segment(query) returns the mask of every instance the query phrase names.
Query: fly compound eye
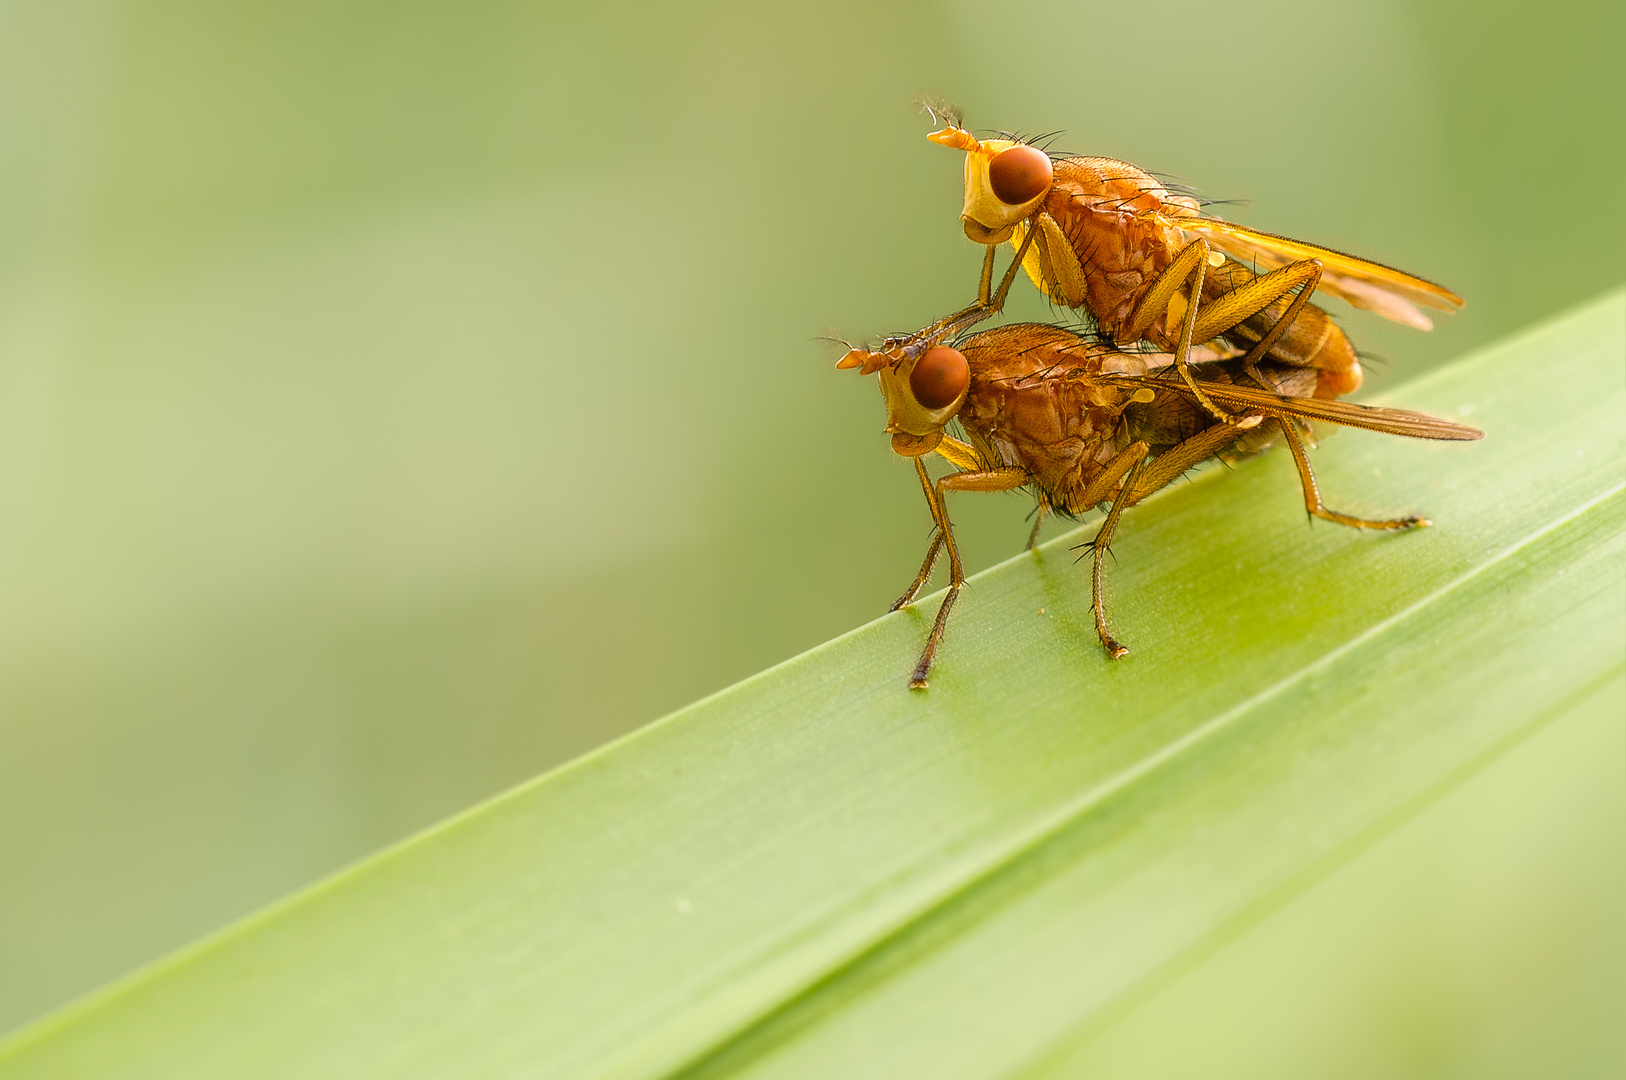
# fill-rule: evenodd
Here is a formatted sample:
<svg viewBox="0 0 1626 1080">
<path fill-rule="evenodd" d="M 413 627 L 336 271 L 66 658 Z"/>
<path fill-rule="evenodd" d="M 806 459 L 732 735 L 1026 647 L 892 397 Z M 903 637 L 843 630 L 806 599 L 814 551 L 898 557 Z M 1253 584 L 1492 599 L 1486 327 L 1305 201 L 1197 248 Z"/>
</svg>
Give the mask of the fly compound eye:
<svg viewBox="0 0 1626 1080">
<path fill-rule="evenodd" d="M 928 409 L 942 409 L 953 403 L 967 388 L 969 381 L 969 365 L 962 353 L 948 346 L 938 346 L 929 350 L 915 366 L 909 377 L 910 389 L 916 400 Z"/>
<path fill-rule="evenodd" d="M 990 184 L 995 195 L 1005 204 L 1015 206 L 1025 203 L 1046 191 L 1052 182 L 1053 170 L 1049 157 L 1037 148 L 1018 144 L 996 154 L 989 165 Z"/>
</svg>

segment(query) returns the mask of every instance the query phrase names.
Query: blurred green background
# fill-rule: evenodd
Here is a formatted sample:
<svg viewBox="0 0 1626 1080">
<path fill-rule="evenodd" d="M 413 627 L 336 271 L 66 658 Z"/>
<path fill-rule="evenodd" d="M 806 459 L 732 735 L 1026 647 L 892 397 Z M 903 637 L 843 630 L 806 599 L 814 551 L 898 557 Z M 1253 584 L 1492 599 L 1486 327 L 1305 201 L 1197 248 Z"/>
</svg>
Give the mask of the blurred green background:
<svg viewBox="0 0 1626 1080">
<path fill-rule="evenodd" d="M 17 1025 L 419 827 L 882 613 L 916 568 L 929 525 L 909 466 L 889 456 L 874 382 L 831 369 L 842 348 L 818 337 L 909 330 L 971 298 L 979 253 L 959 232 L 960 156 L 930 145 L 911 97 L 930 90 L 962 103 L 972 126 L 1068 131 L 1057 147 L 1123 157 L 1230 200 L 1226 216 L 1388 261 L 1453 286 L 1470 304 L 1425 336 L 1343 309 L 1377 389 L 1597 293 L 1622 279 L 1619 4 L 1163 3 L 1146 17 L 1109 3 L 624 4 L 265 2 L 0 2 L 0 1031 Z M 989 497 L 956 506 L 970 563 L 983 567 L 1019 549 L 1027 503 Z M 1047 314 L 1024 281 L 1014 312 Z"/>
</svg>

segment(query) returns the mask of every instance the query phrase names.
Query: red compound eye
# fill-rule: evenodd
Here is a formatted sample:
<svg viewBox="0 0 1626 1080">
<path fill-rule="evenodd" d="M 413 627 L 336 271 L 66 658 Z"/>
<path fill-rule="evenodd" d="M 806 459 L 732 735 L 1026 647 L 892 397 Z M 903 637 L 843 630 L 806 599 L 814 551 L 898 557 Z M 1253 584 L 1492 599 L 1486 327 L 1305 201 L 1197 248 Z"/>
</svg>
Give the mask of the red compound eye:
<svg viewBox="0 0 1626 1080">
<path fill-rule="evenodd" d="M 989 170 L 991 187 L 996 196 L 1007 205 L 1016 206 L 1031 200 L 1047 190 L 1052 182 L 1053 172 L 1050 160 L 1045 153 L 1032 146 L 1017 145 L 1000 152 L 991 161 Z"/>
<path fill-rule="evenodd" d="M 915 366 L 909 377 L 910 389 L 917 401 L 928 409 L 941 409 L 953 403 L 967 388 L 969 381 L 969 365 L 962 353 L 948 346 L 938 346 L 929 350 Z"/>
</svg>

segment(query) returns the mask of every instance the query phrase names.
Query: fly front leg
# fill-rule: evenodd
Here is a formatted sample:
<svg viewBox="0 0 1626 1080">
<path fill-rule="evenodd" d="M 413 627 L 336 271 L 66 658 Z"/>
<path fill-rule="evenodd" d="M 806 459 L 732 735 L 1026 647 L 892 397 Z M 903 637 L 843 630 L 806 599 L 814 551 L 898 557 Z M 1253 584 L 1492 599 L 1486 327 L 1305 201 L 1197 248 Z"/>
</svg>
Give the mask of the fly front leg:
<svg viewBox="0 0 1626 1080">
<path fill-rule="evenodd" d="M 998 244 L 988 246 L 980 279 L 978 302 L 942 321 L 944 334 L 958 333 L 1001 311 L 1035 236 L 1037 229 L 1030 226 L 997 289 L 991 296 L 989 292 Z"/>
<path fill-rule="evenodd" d="M 977 302 L 902 339 L 888 339 L 882 346 L 881 352 L 900 350 L 905 354 L 920 351 L 947 336 L 959 333 L 1000 312 L 1031 244 L 1036 230 L 1030 227 L 995 293 L 990 294 L 998 245 L 987 245 L 981 274 Z"/>
<path fill-rule="evenodd" d="M 1432 525 L 1428 519 L 1419 515 L 1411 515 L 1402 519 L 1379 520 L 1363 519 L 1331 510 L 1324 506 L 1303 442 L 1289 416 L 1279 416 L 1284 439 L 1292 453 L 1300 476 L 1307 513 L 1311 515 L 1351 527 L 1390 530 L 1419 528 Z"/>
<path fill-rule="evenodd" d="M 996 261 L 997 245 L 988 245 L 986 249 L 980 276 L 977 300 L 972 304 L 951 315 L 942 318 L 911 334 L 882 341 L 881 352 L 912 348 L 918 350 L 924 343 L 937 340 L 954 330 L 964 328 L 996 313 L 998 308 L 993 305 L 991 295 L 993 274 Z M 1007 278 L 1014 278 L 1014 272 L 1007 274 Z"/>
<path fill-rule="evenodd" d="M 981 461 L 974 447 L 960 440 L 946 435 L 933 451 L 961 471 L 972 472 L 981 471 Z M 888 610 L 895 611 L 911 603 L 930 578 L 934 570 L 943 546 L 942 533 L 934 529 L 933 539 L 919 574 L 909 588 Z M 924 470 L 920 470 L 924 492 L 930 505 L 933 498 L 931 483 Z"/>
<path fill-rule="evenodd" d="M 929 580 L 934 571 L 944 544 L 942 535 L 934 528 L 933 538 L 919 573 L 906 591 L 889 608 L 889 612 L 895 612 L 911 603 Z"/>
<path fill-rule="evenodd" d="M 947 550 L 950 562 L 950 583 L 910 683 L 910 689 L 924 689 L 927 685 L 927 678 L 936 652 L 942 640 L 949 613 L 964 583 L 963 568 L 944 501 L 946 490 L 1001 491 L 1022 487 L 1032 481 L 1030 475 L 1023 469 L 1011 467 L 952 473 L 932 484 L 921 460 L 915 458 L 916 467 L 929 503 L 942 545 Z M 929 552 L 928 563 L 935 560 L 935 554 Z"/>
<path fill-rule="evenodd" d="M 993 272 L 996 262 L 996 254 L 998 245 L 987 245 L 979 281 L 977 306 L 991 306 L 991 301 Z"/>
</svg>

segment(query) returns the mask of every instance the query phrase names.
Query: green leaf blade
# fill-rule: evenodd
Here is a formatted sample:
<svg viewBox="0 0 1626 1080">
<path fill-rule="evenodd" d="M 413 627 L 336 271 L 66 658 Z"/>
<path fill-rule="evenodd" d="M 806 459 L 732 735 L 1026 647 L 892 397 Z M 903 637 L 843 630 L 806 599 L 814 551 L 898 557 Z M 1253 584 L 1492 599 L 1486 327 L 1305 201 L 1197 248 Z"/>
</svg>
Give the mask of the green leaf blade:
<svg viewBox="0 0 1626 1080">
<path fill-rule="evenodd" d="M 1480 444 L 1433 444 L 1346 432 L 1312 454 L 1330 503 L 1352 512 L 1426 511 L 1437 527 L 1408 535 L 1362 535 L 1304 519 L 1290 460 L 1276 454 L 1179 486 L 1127 516 L 1107 585 L 1116 629 L 1136 653 L 1108 664 L 1093 640 L 1087 582 L 1068 550 L 1087 530 L 977 576 L 957 611 L 929 693 L 903 689 L 934 606 L 890 616 L 784 664 L 406 843 L 0 1045 L 6 1076 L 539 1075 L 895 1075 L 901 1061 L 935 1075 L 996 1075 L 1044 1061 L 1108 1018 L 1143 985 L 1504 746 L 1621 670 L 1621 544 L 1626 452 L 1620 293 L 1405 387 L 1392 404 L 1466 418 L 1488 432 Z"/>
</svg>

